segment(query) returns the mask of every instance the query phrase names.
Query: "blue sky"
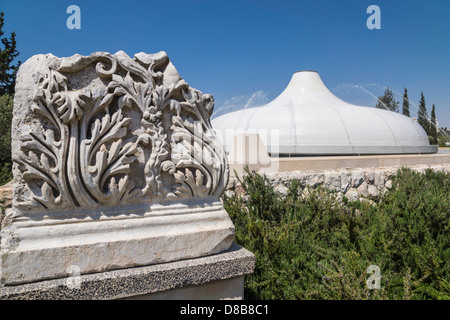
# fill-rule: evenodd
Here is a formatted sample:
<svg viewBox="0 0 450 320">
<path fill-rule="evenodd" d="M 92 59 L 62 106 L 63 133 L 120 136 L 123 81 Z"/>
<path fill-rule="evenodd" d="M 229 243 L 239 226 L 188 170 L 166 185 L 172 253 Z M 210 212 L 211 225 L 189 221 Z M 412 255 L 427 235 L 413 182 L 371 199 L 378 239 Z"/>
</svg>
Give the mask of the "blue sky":
<svg viewBox="0 0 450 320">
<path fill-rule="evenodd" d="M 16 31 L 20 60 L 24 61 L 36 53 L 52 53 L 57 56 L 70 56 L 76 53 L 87 55 L 96 51 L 116 52 L 122 50 L 131 56 L 142 51 L 149 53 L 166 51 L 182 77 L 193 87 L 214 95 L 216 102 L 216 111 L 247 107 L 272 100 L 284 89 L 295 71 L 307 69 L 317 70 L 328 88 L 340 98 L 351 103 L 374 106 L 377 100 L 373 97 L 382 95 L 386 86 L 394 90 L 401 105 L 401 95 L 405 86 L 410 97 L 412 115 L 416 116 L 420 92 L 424 91 L 428 112 L 435 103 L 439 125 L 450 127 L 450 1 L 446 0 L 390 0 L 352 0 L 274 1 L 255 0 L 227 1 L 205 0 L 114 1 L 92 0 L 88 1 L 66 0 L 41 1 L 0 0 L 0 10 L 5 12 L 5 32 Z M 67 7 L 74 4 L 81 8 L 81 30 L 70 30 L 66 27 Z M 370 30 L 366 27 L 367 7 L 373 4 L 381 8 L 381 29 Z"/>
</svg>

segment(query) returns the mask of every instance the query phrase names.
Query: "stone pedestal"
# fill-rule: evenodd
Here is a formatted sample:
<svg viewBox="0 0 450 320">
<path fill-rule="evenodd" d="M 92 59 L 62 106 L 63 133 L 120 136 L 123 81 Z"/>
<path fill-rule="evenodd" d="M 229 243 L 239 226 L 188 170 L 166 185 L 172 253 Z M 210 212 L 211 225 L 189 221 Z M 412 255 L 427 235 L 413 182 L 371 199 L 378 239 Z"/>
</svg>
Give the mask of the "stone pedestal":
<svg viewBox="0 0 450 320">
<path fill-rule="evenodd" d="M 72 220 L 52 218 L 20 221 L 10 225 L 4 224 L 1 233 L 4 239 L 0 259 L 2 268 L 0 273 L 3 284 L 12 285 L 69 276 L 76 269 L 83 274 L 168 262 L 218 253 L 229 248 L 233 241 L 234 233 L 234 226 L 219 201 L 200 205 L 178 204 L 153 206 L 145 210 L 141 206 L 121 208 L 103 208 L 97 212 L 90 211 L 68 212 Z"/>
<path fill-rule="evenodd" d="M 184 300 L 225 299 L 243 299 L 243 280 L 245 275 L 253 272 L 255 261 L 254 254 L 234 243 L 229 249 L 221 253 L 204 257 L 154 265 L 116 270 L 37 282 L 12 286 L 0 286 L 0 300 L 84 300 L 143 299 L 147 300 L 168 299 Z"/>
<path fill-rule="evenodd" d="M 229 168 L 226 154 L 210 123 L 214 105 L 213 97 L 189 86 L 180 76 L 164 51 L 154 54 L 138 53 L 132 58 L 120 50 L 115 54 L 96 52 L 88 56 L 75 55 L 71 57 L 59 58 L 51 54 L 33 56 L 22 65 L 16 77 L 12 130 L 13 188 L 12 206 L 6 211 L 1 223 L 0 278 L 3 298 L 42 299 L 115 299 L 147 295 L 183 287 L 173 297 L 203 296 L 213 286 L 218 298 L 242 297 L 242 275 L 246 273 L 242 258 L 232 258 L 239 250 L 231 248 L 234 237 L 234 226 L 220 200 L 229 178 Z"/>
</svg>

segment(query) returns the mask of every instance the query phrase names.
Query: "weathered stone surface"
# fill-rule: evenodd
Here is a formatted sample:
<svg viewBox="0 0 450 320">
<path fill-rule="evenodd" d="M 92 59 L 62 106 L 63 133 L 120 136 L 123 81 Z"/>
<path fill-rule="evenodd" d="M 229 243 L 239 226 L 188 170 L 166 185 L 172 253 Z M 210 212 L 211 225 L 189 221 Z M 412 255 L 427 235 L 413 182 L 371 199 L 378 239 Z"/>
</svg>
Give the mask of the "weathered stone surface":
<svg viewBox="0 0 450 320">
<path fill-rule="evenodd" d="M 366 171 L 365 177 L 365 181 L 369 184 L 370 184 L 374 183 L 375 177 L 375 175 L 373 171 Z"/>
<path fill-rule="evenodd" d="M 443 167 L 444 172 L 450 172 L 450 163 L 446 164 L 444 164 Z"/>
<path fill-rule="evenodd" d="M 307 177 L 306 181 L 306 185 L 312 187 L 316 187 L 323 184 L 324 180 L 324 175 L 322 174 L 308 174 Z"/>
<path fill-rule="evenodd" d="M 348 199 L 350 201 L 354 201 L 358 200 L 359 196 L 358 190 L 354 188 L 350 188 L 352 189 L 349 189 L 345 195 Z"/>
<path fill-rule="evenodd" d="M 415 165 L 417 166 L 412 166 L 414 167 L 410 168 L 420 173 L 425 173 L 425 170 L 429 167 L 425 165 Z"/>
<path fill-rule="evenodd" d="M 387 180 L 389 181 L 386 181 L 385 185 L 386 189 L 390 190 L 391 188 L 392 190 L 392 180 Z"/>
<path fill-rule="evenodd" d="M 358 193 L 362 196 L 367 197 L 369 195 L 368 188 L 368 184 L 365 182 L 363 182 L 357 189 Z"/>
<path fill-rule="evenodd" d="M 72 276 L 67 278 L 47 280 L 13 286 L 0 286 L 0 300 L 102 300 L 119 299 L 127 297 L 139 297 L 146 294 L 162 293 L 182 287 L 212 284 L 217 281 L 239 277 L 253 272 L 255 265 L 255 256 L 247 250 L 235 244 L 225 251 L 215 255 L 153 265 L 130 268 L 83 275 L 76 277 Z M 214 291 L 206 299 L 214 299 L 218 298 L 217 288 L 213 287 Z M 199 299 L 191 295 L 188 299 Z"/>
<path fill-rule="evenodd" d="M 367 188 L 368 193 L 370 197 L 378 197 L 380 192 L 379 193 L 379 189 L 374 185 L 368 185 Z"/>
<path fill-rule="evenodd" d="M 325 171 L 324 174 L 324 187 L 331 191 L 340 191 L 341 187 L 341 176 L 339 172 L 331 171 Z"/>
<path fill-rule="evenodd" d="M 22 65 L 17 75 L 12 137 L 12 147 L 14 182 L 14 200 L 3 221 L 1 257 L 3 283 L 13 284 L 67 276 L 71 266 L 76 265 L 82 274 L 203 256 L 225 250 L 233 243 L 234 227 L 219 200 L 228 183 L 228 164 L 226 155 L 210 124 L 214 103 L 213 97 L 191 88 L 180 76 L 165 53 L 150 54 L 140 53 L 131 58 L 120 50 L 115 54 L 96 52 L 89 56 L 76 55 L 66 58 L 59 58 L 50 54 L 34 56 Z"/>
<path fill-rule="evenodd" d="M 287 195 L 287 194 L 289 190 L 283 182 L 281 182 L 275 186 L 274 189 L 276 191 L 282 194 L 283 195 Z"/>
<path fill-rule="evenodd" d="M 364 172 L 359 170 L 357 170 L 352 172 L 352 184 L 353 188 L 358 188 L 364 181 Z"/>
<path fill-rule="evenodd" d="M 340 173 L 341 187 L 340 191 L 345 194 L 351 186 L 351 181 L 352 183 L 351 177 L 351 173 L 347 171 L 345 171 Z"/>
<path fill-rule="evenodd" d="M 429 167 L 431 168 L 429 169 L 433 169 L 431 170 L 439 172 L 444 172 L 444 166 L 442 165 L 433 165 Z"/>
<path fill-rule="evenodd" d="M 382 171 L 378 171 L 374 172 L 374 186 L 379 190 L 383 189 L 385 184 L 384 175 Z"/>
<path fill-rule="evenodd" d="M 5 208 L 9 208 L 12 206 L 13 194 L 13 183 L 11 180 L 10 182 L 4 185 L 0 186 L 0 206 L 2 206 Z"/>
</svg>

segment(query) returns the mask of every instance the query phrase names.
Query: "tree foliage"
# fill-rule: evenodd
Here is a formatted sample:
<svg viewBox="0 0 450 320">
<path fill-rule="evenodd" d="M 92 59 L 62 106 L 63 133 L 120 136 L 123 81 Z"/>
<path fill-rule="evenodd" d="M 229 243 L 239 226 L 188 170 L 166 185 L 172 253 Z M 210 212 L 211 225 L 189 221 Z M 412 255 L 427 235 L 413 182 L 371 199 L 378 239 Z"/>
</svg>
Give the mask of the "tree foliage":
<svg viewBox="0 0 450 320">
<path fill-rule="evenodd" d="M 403 103 L 402 106 L 402 114 L 406 116 L 410 117 L 410 111 L 409 109 L 410 105 L 408 96 L 406 87 L 405 89 L 404 87 Z"/>
<path fill-rule="evenodd" d="M 378 101 L 376 105 L 376 108 L 397 112 L 399 108 L 399 102 L 395 100 L 395 98 L 393 92 L 387 87 L 385 91 L 383 96 L 378 97 Z"/>
<path fill-rule="evenodd" d="M 420 124 L 427 134 L 428 135 L 429 135 L 430 129 L 428 118 L 428 111 L 427 113 L 425 98 L 423 92 L 421 92 L 421 95 L 419 103 L 418 114 L 418 123 Z"/>
<path fill-rule="evenodd" d="M 15 32 L 12 32 L 9 38 L 3 37 L 4 33 L 3 28 L 5 20 L 3 12 L 0 12 L 0 40 L 2 44 L 0 48 L 0 185 L 1 185 L 9 181 L 12 177 L 11 169 L 12 167 L 11 152 L 11 127 L 13 104 L 13 99 L 16 75 L 21 63 L 20 61 L 14 64 L 14 60 L 18 57 L 19 53 L 16 48 Z"/>
<path fill-rule="evenodd" d="M 13 104 L 13 96 L 6 94 L 0 96 L 0 185 L 6 183 L 12 179 L 11 166 L 12 161 L 11 158 L 11 127 Z"/>
<path fill-rule="evenodd" d="M 438 144 L 438 126 L 437 122 L 436 117 L 435 105 L 433 103 L 432 107 L 430 125 L 429 123 L 430 129 L 430 137 L 431 135 L 430 143 L 434 145 L 437 144 Z"/>
<path fill-rule="evenodd" d="M 1 38 L 4 34 L 3 28 L 4 24 L 4 13 L 0 11 L 0 34 L 1 42 L 4 48 L 0 48 L 0 95 L 7 94 L 14 94 L 15 81 L 16 75 L 21 63 L 20 61 L 14 64 L 14 60 L 18 57 L 19 53 L 16 48 L 16 36 L 15 32 L 12 32 L 9 38 Z"/>
</svg>

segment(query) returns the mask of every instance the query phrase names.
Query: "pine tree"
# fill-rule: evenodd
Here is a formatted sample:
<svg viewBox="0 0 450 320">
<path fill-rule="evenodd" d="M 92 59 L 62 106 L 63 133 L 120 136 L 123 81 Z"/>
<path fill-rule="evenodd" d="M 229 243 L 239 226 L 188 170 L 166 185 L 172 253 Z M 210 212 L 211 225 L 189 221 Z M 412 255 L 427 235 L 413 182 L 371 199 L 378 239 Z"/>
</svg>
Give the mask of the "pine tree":
<svg viewBox="0 0 450 320">
<path fill-rule="evenodd" d="M 403 102 L 402 109 L 402 114 L 406 116 L 410 117 L 409 104 L 410 106 L 407 92 L 407 90 L 408 89 L 404 88 Z"/>
<path fill-rule="evenodd" d="M 423 92 L 421 92 L 421 97 L 419 102 L 418 115 L 418 123 L 420 124 L 427 134 L 428 136 L 430 131 L 429 129 L 428 114 L 429 113 L 427 113 L 425 100 Z"/>
<path fill-rule="evenodd" d="M 384 109 L 387 110 L 397 112 L 399 107 L 399 102 L 394 100 L 396 99 L 395 98 L 393 92 L 387 87 L 383 96 L 378 97 L 378 101 L 376 105 L 376 108 Z"/>
<path fill-rule="evenodd" d="M 16 75 L 21 63 L 20 60 L 15 66 L 12 62 L 18 57 L 19 53 L 16 49 L 16 38 L 15 32 L 11 32 L 10 38 L 1 38 L 4 34 L 3 30 L 4 22 L 4 13 L 0 11 L 0 34 L 1 42 L 4 48 L 0 48 L 0 95 L 7 94 L 14 94 L 15 82 Z"/>
</svg>

